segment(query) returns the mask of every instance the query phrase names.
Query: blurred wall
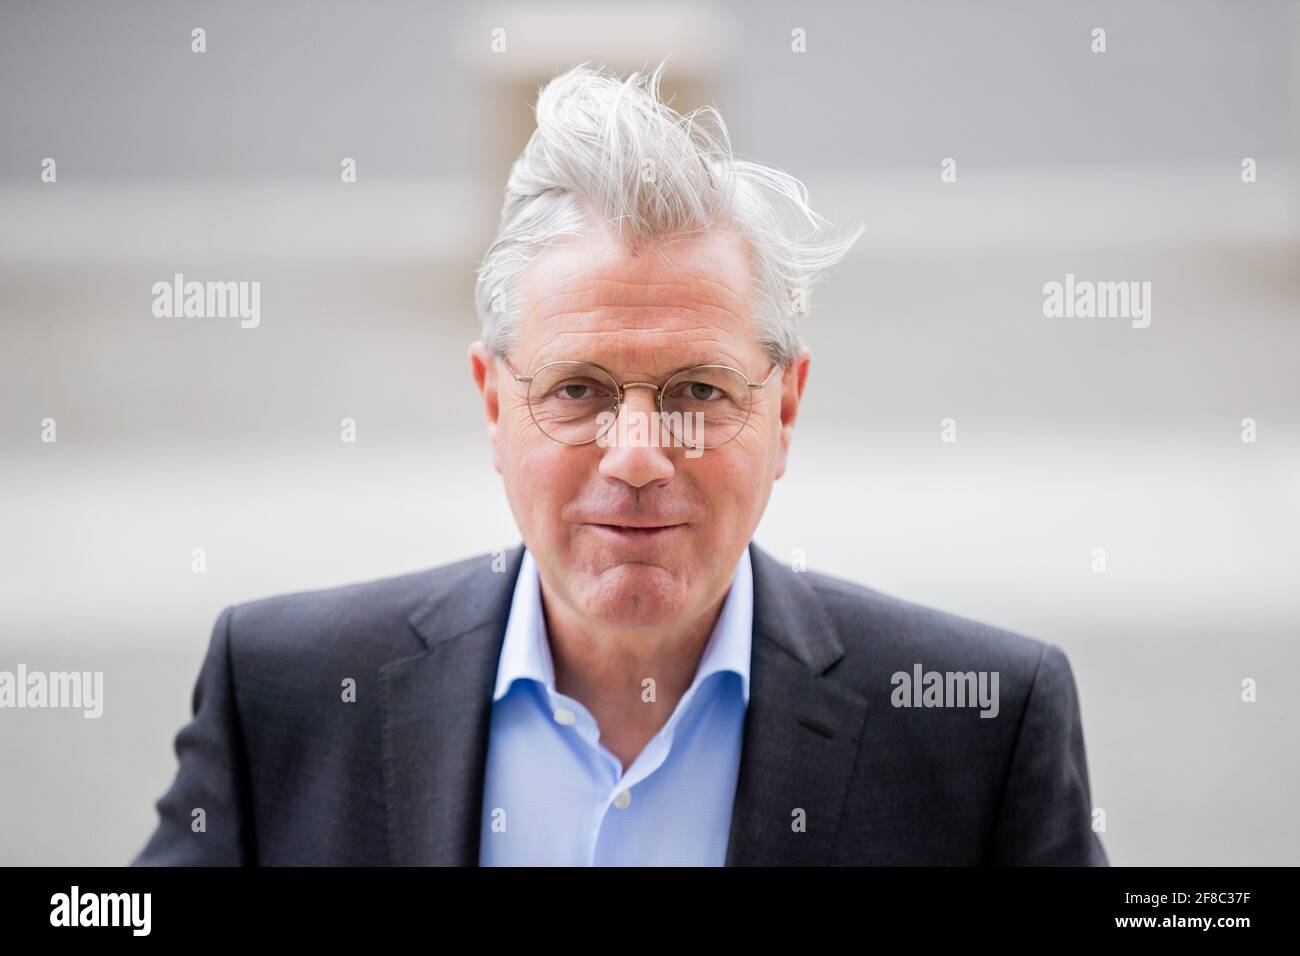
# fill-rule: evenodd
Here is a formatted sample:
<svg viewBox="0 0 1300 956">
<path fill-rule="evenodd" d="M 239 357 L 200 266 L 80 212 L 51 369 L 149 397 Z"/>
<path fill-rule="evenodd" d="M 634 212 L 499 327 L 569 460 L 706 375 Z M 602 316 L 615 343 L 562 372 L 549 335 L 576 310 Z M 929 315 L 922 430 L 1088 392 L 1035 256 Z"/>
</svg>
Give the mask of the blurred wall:
<svg viewBox="0 0 1300 956">
<path fill-rule="evenodd" d="M 212 624 L 223 606 L 275 593 L 375 578 L 514 544 L 518 537 L 491 464 L 465 351 L 474 336 L 472 273 L 493 232 L 508 165 L 527 137 L 536 86 L 583 59 L 628 70 L 673 54 L 663 88 L 680 108 L 715 102 L 741 156 L 783 167 L 806 181 L 814 205 L 846 229 L 868 225 L 851 256 L 815 295 L 804 329 L 815 360 L 789 472 L 778 484 L 756 539 L 779 556 L 1062 645 L 1079 679 L 1095 805 L 1108 811 L 1104 842 L 1115 864 L 1300 863 L 1296 699 L 1284 676 L 1298 666 L 1300 294 L 1300 20 L 1295 3 L 758 3 L 742 4 L 96 3 L 4 4 L 0 24 L 0 668 L 104 670 L 107 702 L 99 721 L 60 711 L 0 711 L 0 863 L 124 864 L 150 834 Z M 174 275 L 261 281 L 261 324 L 153 318 L 151 285 Z M 1152 283 L 1151 324 L 1043 317 L 1043 284 L 1065 277 Z M 1245 677 L 1259 680 L 1258 703 L 1239 702 Z M 357 160 L 358 182 L 340 183 L 342 158 Z M 357 443 L 339 441 L 342 418 L 357 421 Z M 1107 52 L 1090 51 L 1092 28 L 1107 29 Z M 56 419 L 58 443 L 41 442 L 42 419 Z M 195 26 L 206 29 L 207 53 L 190 52 Z M 956 159 L 957 181 L 940 182 L 941 160 Z M 43 158 L 57 160 L 57 182 L 41 182 Z M 1256 160 L 1257 182 L 1241 182 L 1244 157 Z M 791 52 L 793 29 L 806 30 L 806 53 Z M 1257 442 L 1240 440 L 1246 417 L 1257 421 Z M 1106 550 L 1107 573 L 1093 573 L 1094 548 Z M 190 570 L 197 547 L 207 551 L 206 573 Z M 939 440 L 949 417 L 958 441 Z"/>
</svg>

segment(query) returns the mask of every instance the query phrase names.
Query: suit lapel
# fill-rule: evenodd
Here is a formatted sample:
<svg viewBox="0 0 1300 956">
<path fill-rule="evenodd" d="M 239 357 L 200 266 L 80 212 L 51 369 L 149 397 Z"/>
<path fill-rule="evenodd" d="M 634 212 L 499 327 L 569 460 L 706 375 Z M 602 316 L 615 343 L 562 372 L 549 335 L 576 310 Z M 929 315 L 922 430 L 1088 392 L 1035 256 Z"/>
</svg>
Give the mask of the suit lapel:
<svg viewBox="0 0 1300 956">
<path fill-rule="evenodd" d="M 390 858 L 397 866 L 429 865 L 474 866 L 478 863 L 481 809 L 494 680 L 510 603 L 523 552 L 521 545 L 507 553 L 504 573 L 493 573 L 485 556 L 482 570 L 435 595 L 410 617 L 409 623 L 427 650 L 384 666 L 380 671 L 383 718 L 382 746 Z"/>
<path fill-rule="evenodd" d="M 727 866 L 766 865 L 827 865 L 867 714 L 867 700 L 823 675 L 844 654 L 833 623 L 807 580 L 751 544 L 755 600 L 750 696 L 726 861 Z"/>
</svg>

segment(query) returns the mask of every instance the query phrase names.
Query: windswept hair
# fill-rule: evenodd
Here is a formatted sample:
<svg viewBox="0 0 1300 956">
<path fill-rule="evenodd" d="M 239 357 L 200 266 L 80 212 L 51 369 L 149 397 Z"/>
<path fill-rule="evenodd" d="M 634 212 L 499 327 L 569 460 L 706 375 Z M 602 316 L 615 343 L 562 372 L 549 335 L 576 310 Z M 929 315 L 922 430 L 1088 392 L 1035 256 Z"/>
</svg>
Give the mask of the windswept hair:
<svg viewBox="0 0 1300 956">
<path fill-rule="evenodd" d="M 843 257 L 863 232 L 863 226 L 847 237 L 818 240 L 829 223 L 810 208 L 804 184 L 778 169 L 735 158 L 724 122 L 715 108 L 706 105 L 683 116 L 659 99 L 659 83 L 666 59 L 650 74 L 635 72 L 625 79 L 585 63 L 551 80 L 540 90 L 535 110 L 537 127 L 510 171 L 497 234 L 477 270 L 475 301 L 486 344 L 501 356 L 512 348 L 518 320 L 518 280 L 527 263 L 546 245 L 589 234 L 595 216 L 625 242 L 641 244 L 672 236 L 718 228 L 734 230 L 750 247 L 757 298 L 755 320 L 758 339 L 775 361 L 788 365 L 800 347 L 796 320 L 819 276 Z"/>
</svg>

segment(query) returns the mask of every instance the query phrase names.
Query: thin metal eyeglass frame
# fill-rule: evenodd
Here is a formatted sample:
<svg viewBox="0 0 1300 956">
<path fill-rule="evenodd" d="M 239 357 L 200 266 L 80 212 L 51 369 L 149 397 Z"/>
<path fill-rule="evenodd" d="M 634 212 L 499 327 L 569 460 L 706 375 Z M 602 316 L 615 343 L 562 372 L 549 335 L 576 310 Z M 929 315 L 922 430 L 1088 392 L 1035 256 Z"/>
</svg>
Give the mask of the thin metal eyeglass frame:
<svg viewBox="0 0 1300 956">
<path fill-rule="evenodd" d="M 747 406 L 745 419 L 729 438 L 715 446 L 701 446 L 705 449 L 719 448 L 730 442 L 742 432 L 752 412 L 754 390 L 764 387 L 781 364 L 775 361 L 761 382 L 750 381 L 743 371 L 723 364 L 708 364 L 688 366 L 672 373 L 662 386 L 646 382 L 620 383 L 614 375 L 603 367 L 593 362 L 574 360 L 561 360 L 545 363 L 526 375 L 517 373 L 504 356 L 497 356 L 516 381 L 530 386 L 529 392 L 531 396 L 531 384 L 542 370 L 553 365 L 583 365 L 595 368 L 607 376 L 616 388 L 615 401 L 611 410 L 616 418 L 623 403 L 625 390 L 633 387 L 650 388 L 656 392 L 656 404 L 660 417 L 664 416 L 663 405 L 663 391 L 680 376 L 699 369 L 721 369 L 738 374 L 750 390 L 750 400 Z M 530 397 L 526 397 L 530 417 L 536 426 L 545 436 L 558 443 L 575 447 L 592 443 L 600 438 L 603 431 L 582 442 L 566 442 L 547 432 L 537 420 Z M 675 437 L 688 447 L 697 447 L 687 444 L 674 432 Z"/>
</svg>

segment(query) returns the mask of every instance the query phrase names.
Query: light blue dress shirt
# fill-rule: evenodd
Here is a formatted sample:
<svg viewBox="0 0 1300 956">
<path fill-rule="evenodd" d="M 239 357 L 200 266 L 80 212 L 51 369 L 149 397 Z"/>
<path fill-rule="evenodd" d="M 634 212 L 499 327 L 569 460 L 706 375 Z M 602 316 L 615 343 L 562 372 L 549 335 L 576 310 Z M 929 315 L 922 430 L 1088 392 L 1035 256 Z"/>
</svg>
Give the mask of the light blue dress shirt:
<svg viewBox="0 0 1300 956">
<path fill-rule="evenodd" d="M 581 702 L 557 691 L 535 563 L 526 549 L 515 587 L 495 683 L 484 789 L 479 862 L 483 866 L 618 866 L 622 865 L 721 866 L 725 861 L 748 701 L 753 612 L 752 568 L 746 548 L 693 681 L 666 722 L 627 768 L 599 741 L 600 732 L 593 716 Z"/>
</svg>

